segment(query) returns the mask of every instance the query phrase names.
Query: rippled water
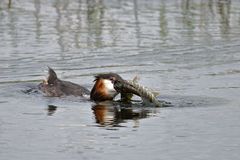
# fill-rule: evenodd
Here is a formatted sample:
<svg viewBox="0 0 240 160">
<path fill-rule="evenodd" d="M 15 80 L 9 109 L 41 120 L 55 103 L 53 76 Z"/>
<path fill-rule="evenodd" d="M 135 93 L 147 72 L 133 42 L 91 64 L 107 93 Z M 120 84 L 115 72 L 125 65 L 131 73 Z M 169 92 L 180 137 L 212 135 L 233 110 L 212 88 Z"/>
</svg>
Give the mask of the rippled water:
<svg viewBox="0 0 240 160">
<path fill-rule="evenodd" d="M 78 0 L 50 0 L 46 1 L 36 0 L 13 0 L 10 5 L 7 0 L 1 0 L 0 6 L 0 159 L 129 159 L 216 159 L 220 160 L 230 159 L 234 160 L 239 158 L 240 142 L 240 103 L 239 99 L 240 87 L 239 81 L 240 77 L 240 2 L 228 0 L 208 0 L 204 1 L 190 0 L 158 1 L 136 0 L 131 1 L 95 0 L 86 1 Z M 52 66 L 56 71 L 60 78 L 80 84 L 90 89 L 93 84 L 93 75 L 102 72 L 116 72 L 126 79 L 132 79 L 136 74 L 141 78 L 140 83 L 161 93 L 159 99 L 170 101 L 175 107 L 163 108 L 150 108 L 138 106 L 123 106 L 116 104 L 97 105 L 84 99 L 74 97 L 58 98 L 48 98 L 36 93 L 26 94 L 22 91 L 37 85 L 43 78 L 45 66 Z"/>
</svg>

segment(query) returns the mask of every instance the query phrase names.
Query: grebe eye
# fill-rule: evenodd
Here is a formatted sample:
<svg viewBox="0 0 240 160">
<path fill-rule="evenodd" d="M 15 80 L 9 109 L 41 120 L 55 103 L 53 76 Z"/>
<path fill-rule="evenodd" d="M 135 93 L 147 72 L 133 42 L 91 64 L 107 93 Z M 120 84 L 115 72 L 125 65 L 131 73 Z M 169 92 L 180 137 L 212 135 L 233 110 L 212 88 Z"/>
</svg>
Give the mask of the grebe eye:
<svg viewBox="0 0 240 160">
<path fill-rule="evenodd" d="M 113 82 L 116 80 L 115 77 L 110 77 L 109 79 Z"/>
</svg>

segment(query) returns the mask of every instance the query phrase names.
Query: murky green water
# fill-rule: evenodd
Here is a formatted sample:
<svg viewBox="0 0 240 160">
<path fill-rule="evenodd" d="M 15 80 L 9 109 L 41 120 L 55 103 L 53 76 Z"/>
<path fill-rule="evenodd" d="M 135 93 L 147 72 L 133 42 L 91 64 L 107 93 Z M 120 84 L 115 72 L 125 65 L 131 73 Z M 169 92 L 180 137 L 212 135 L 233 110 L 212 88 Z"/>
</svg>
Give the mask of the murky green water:
<svg viewBox="0 0 240 160">
<path fill-rule="evenodd" d="M 239 158 L 240 142 L 240 103 L 239 99 L 240 87 L 240 1 L 210 0 L 202 1 L 192 0 L 158 1 L 92 0 L 88 1 L 78 0 L 12 0 L 11 8 L 8 8 L 8 0 L 1 0 L 0 6 L 0 159 L 8 160 L 17 159 L 105 159 L 181 159 L 198 160 L 202 159 L 235 160 Z M 119 104 L 108 104 L 104 106 L 97 106 L 93 103 L 80 98 L 72 97 L 60 98 L 48 98 L 36 93 L 24 94 L 23 91 L 39 83 L 43 79 L 45 66 L 52 66 L 56 71 L 60 78 L 80 84 L 90 89 L 93 84 L 93 75 L 102 72 L 116 72 L 126 79 L 131 79 L 137 74 L 141 79 L 140 83 L 162 93 L 159 98 L 173 103 L 175 107 L 165 108 L 124 107 Z"/>
</svg>

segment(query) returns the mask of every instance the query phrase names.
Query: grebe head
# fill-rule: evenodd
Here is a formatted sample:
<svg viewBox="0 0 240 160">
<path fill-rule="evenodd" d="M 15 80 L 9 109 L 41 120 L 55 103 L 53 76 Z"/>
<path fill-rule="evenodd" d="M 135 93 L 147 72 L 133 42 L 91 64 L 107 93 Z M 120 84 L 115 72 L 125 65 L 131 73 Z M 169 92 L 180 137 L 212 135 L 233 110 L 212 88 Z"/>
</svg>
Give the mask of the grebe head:
<svg viewBox="0 0 240 160">
<path fill-rule="evenodd" d="M 95 83 L 91 91 L 91 92 L 90 96 L 92 100 L 97 101 L 113 100 L 113 98 L 119 93 L 115 90 L 114 85 L 115 81 L 120 80 L 120 81 L 124 80 L 117 74 L 113 73 L 108 73 L 106 74 L 100 74 L 96 76 L 95 77 Z"/>
</svg>

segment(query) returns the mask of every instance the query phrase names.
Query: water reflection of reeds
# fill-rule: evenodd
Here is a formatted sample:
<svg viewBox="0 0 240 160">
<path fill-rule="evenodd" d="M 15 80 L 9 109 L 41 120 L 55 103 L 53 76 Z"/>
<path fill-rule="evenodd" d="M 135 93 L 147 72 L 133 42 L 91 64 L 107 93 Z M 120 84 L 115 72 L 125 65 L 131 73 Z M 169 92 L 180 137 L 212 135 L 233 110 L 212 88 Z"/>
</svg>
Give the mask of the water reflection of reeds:
<svg viewBox="0 0 240 160">
<path fill-rule="evenodd" d="M 55 19 L 50 19 L 46 21 L 55 21 L 55 28 L 57 39 L 57 43 L 62 51 L 66 51 L 75 48 L 99 48 L 109 46 L 114 46 L 118 43 L 128 44 L 132 46 L 141 47 L 148 44 L 148 41 L 146 44 L 146 37 L 154 43 L 158 41 L 161 43 L 167 43 L 176 37 L 177 38 L 186 37 L 189 41 L 196 40 L 201 40 L 218 37 L 227 38 L 231 31 L 231 25 L 237 25 L 231 21 L 238 19 L 239 15 L 234 10 L 231 0 L 217 0 L 199 1 L 193 0 L 171 1 L 160 1 L 162 2 L 154 1 L 151 3 L 144 1 L 135 1 L 111 2 L 100 0 L 81 1 L 83 0 L 66 1 L 56 0 L 57 1 L 46 2 L 35 0 L 32 2 L 25 2 L 28 3 L 33 3 L 35 11 L 33 15 L 35 18 L 35 27 L 36 40 L 40 43 L 39 39 L 46 33 L 43 29 L 43 27 L 53 27 L 51 26 L 43 26 L 47 24 L 42 22 L 47 20 L 42 15 L 48 13 L 43 13 L 44 7 L 52 8 L 56 14 Z M 9 0 L 8 3 L 8 7 L 12 9 L 20 8 L 24 8 L 24 5 L 20 6 L 20 0 L 13 1 Z M 17 26 L 17 19 L 13 18 L 16 20 L 10 21 L 10 26 Z M 10 28 L 12 33 L 19 28 Z M 17 14 L 17 12 L 9 12 L 9 17 L 13 14 Z M 130 30 L 125 27 L 126 25 L 130 25 L 131 29 Z M 13 42 L 17 37 L 12 37 Z M 24 26 L 28 28 L 33 26 Z M 13 15 L 12 16 L 17 17 L 17 15 Z"/>
</svg>

